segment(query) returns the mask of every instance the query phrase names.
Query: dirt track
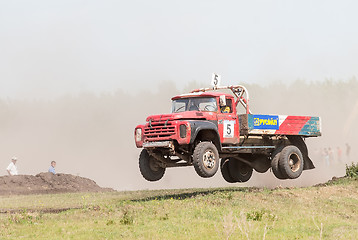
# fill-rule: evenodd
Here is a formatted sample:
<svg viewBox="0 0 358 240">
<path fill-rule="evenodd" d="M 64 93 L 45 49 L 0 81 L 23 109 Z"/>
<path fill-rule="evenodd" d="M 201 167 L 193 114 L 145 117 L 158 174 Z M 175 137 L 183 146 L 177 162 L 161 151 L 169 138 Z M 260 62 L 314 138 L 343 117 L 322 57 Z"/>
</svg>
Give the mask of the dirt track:
<svg viewBox="0 0 358 240">
<path fill-rule="evenodd" d="M 40 173 L 35 176 L 29 175 L 8 176 L 4 176 L 0 177 L 0 195 L 13 195 L 36 194 L 42 194 L 74 192 L 96 192 L 113 191 L 113 189 L 106 188 L 102 188 L 97 185 L 95 181 L 85 178 L 68 174 L 57 174 L 55 175 L 51 173 Z"/>
</svg>

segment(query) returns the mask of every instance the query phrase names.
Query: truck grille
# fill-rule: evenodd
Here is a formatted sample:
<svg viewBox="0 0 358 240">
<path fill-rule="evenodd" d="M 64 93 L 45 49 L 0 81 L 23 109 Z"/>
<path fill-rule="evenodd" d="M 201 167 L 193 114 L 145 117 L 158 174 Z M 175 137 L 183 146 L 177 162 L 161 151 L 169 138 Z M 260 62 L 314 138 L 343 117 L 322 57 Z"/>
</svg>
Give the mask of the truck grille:
<svg viewBox="0 0 358 240">
<path fill-rule="evenodd" d="M 144 135 L 149 141 L 152 140 L 160 140 L 167 139 L 171 136 L 175 134 L 175 126 L 170 122 L 151 122 L 153 123 L 147 125 L 144 129 Z"/>
</svg>

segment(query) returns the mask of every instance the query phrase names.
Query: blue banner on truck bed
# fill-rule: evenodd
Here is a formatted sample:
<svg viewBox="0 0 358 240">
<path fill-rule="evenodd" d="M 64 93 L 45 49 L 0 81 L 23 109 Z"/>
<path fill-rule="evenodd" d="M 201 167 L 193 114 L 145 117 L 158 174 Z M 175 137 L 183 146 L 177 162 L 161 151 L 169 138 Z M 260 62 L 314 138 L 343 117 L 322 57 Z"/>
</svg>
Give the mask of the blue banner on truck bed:
<svg viewBox="0 0 358 240">
<path fill-rule="evenodd" d="M 248 118 L 249 124 L 249 128 L 251 129 L 255 129 L 274 130 L 278 130 L 279 128 L 279 116 L 277 115 L 250 115 L 252 114 L 248 115 L 249 119 Z"/>
<path fill-rule="evenodd" d="M 248 117 L 249 134 L 265 134 L 288 135 L 293 135 L 308 136 L 321 136 L 321 120 L 319 117 L 301 116 L 274 115 L 267 115 L 249 114 Z"/>
</svg>

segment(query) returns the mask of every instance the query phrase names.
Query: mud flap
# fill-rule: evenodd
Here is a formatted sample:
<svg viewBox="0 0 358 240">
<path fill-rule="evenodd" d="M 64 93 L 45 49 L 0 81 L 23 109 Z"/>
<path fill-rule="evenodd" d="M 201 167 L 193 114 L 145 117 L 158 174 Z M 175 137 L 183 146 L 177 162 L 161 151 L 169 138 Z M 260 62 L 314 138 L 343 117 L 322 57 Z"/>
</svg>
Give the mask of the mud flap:
<svg viewBox="0 0 358 240">
<path fill-rule="evenodd" d="M 302 154 L 304 159 L 304 163 L 303 170 L 305 170 L 314 169 L 315 167 L 312 161 L 309 157 L 308 154 L 308 150 L 306 145 L 302 137 L 300 136 L 287 136 L 287 137 L 292 144 L 299 148 Z"/>
</svg>

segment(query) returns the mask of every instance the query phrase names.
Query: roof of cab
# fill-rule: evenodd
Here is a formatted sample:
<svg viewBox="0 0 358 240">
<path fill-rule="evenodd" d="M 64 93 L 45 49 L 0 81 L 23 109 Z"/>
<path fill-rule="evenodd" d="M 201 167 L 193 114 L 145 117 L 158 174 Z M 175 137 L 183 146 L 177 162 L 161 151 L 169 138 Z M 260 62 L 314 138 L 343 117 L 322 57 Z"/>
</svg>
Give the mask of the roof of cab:
<svg viewBox="0 0 358 240">
<path fill-rule="evenodd" d="M 218 97 L 222 95 L 225 95 L 226 97 L 230 97 L 232 98 L 233 96 L 229 94 L 221 92 L 195 92 L 193 93 L 187 93 L 179 95 L 173 97 L 172 100 L 174 100 L 182 98 L 199 97 Z"/>
</svg>

